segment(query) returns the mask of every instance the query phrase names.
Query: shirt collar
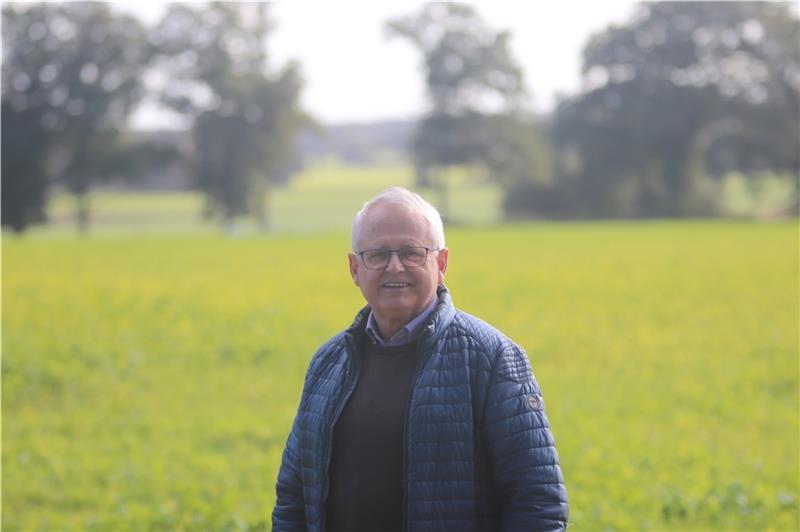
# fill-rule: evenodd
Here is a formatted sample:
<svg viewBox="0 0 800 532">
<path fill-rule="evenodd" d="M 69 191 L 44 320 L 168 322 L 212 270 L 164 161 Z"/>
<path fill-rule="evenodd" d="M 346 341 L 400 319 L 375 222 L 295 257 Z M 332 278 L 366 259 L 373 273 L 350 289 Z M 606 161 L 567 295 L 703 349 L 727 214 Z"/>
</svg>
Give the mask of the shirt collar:
<svg viewBox="0 0 800 532">
<path fill-rule="evenodd" d="M 435 309 L 439 298 L 435 298 L 420 314 L 405 325 L 386 342 L 381 336 L 372 311 L 370 311 L 366 327 L 367 334 L 375 345 L 391 347 L 403 345 L 415 341 L 421 334 L 425 324 Z"/>
</svg>

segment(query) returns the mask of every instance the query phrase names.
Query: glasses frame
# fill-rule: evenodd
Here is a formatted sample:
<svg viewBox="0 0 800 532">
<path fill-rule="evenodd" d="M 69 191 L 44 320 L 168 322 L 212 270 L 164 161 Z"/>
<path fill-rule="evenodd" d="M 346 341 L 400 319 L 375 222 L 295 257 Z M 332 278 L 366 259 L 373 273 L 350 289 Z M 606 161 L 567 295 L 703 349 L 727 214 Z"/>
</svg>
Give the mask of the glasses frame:
<svg viewBox="0 0 800 532">
<path fill-rule="evenodd" d="M 382 270 L 388 267 L 392 259 L 392 255 L 396 254 L 400 262 L 404 267 L 411 268 L 416 268 L 423 267 L 427 262 L 430 252 L 435 251 L 441 251 L 441 248 L 431 248 L 424 246 L 406 246 L 396 249 L 383 249 L 379 248 L 360 251 L 355 254 L 359 256 L 364 267 L 370 270 Z M 400 252 L 409 249 L 425 249 L 425 256 L 423 260 L 420 264 L 408 264 L 400 257 Z M 386 263 L 380 267 L 372 267 L 367 264 L 363 254 L 377 251 L 389 254 Z"/>
</svg>

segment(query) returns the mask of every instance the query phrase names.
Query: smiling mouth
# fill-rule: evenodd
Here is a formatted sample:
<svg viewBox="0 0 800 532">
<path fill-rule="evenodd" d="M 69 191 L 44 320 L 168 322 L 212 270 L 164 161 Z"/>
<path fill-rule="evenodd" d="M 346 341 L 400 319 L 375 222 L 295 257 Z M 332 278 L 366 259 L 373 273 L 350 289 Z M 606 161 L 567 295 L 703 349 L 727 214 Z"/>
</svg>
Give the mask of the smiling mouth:
<svg viewBox="0 0 800 532">
<path fill-rule="evenodd" d="M 388 282 L 390 283 L 385 283 L 381 285 L 384 288 L 395 289 L 399 289 L 406 288 L 412 286 L 410 283 L 398 282 Z"/>
</svg>

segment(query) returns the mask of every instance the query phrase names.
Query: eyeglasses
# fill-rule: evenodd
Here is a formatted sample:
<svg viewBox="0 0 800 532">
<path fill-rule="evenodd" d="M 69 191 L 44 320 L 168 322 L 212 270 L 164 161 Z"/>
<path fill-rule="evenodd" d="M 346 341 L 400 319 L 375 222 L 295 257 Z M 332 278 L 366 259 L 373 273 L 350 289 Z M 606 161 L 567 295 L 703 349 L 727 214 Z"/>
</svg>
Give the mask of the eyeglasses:
<svg viewBox="0 0 800 532">
<path fill-rule="evenodd" d="M 355 253 L 360 256 L 363 263 L 367 269 L 378 270 L 386 268 L 391 260 L 392 255 L 396 253 L 401 263 L 407 267 L 422 267 L 426 262 L 429 251 L 440 251 L 436 249 L 419 246 L 409 246 L 398 249 L 382 249 L 368 250 Z"/>
</svg>

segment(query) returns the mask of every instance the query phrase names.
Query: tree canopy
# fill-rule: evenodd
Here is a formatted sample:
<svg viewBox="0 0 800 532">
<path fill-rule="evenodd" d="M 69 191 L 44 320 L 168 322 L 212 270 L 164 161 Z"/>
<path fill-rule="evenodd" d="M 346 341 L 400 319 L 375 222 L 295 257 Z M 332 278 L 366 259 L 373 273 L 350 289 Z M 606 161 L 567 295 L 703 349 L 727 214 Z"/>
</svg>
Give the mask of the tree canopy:
<svg viewBox="0 0 800 532">
<path fill-rule="evenodd" d="M 153 35 L 153 43 L 161 53 L 157 62 L 167 81 L 161 91 L 163 102 L 188 117 L 192 125 L 194 144 L 193 165 L 198 187 L 206 193 L 208 213 L 228 222 L 241 215 L 253 215 L 266 225 L 265 194 L 269 183 L 284 180 L 287 167 L 295 160 L 294 141 L 299 126 L 313 123 L 300 109 L 298 101 L 302 84 L 298 66 L 292 63 L 276 73 L 269 73 L 264 42 L 270 27 L 266 4 L 240 4 L 215 2 L 199 10 L 185 4 L 172 4 Z"/>
<path fill-rule="evenodd" d="M 575 151 L 581 159 L 577 171 L 564 173 L 561 187 L 570 190 L 580 211 L 591 216 L 609 214 L 667 216 L 710 213 L 712 197 L 703 197 L 704 178 L 735 169 L 746 171 L 763 170 L 798 172 L 798 96 L 800 92 L 800 49 L 797 45 L 798 21 L 785 5 L 757 2 L 659 2 L 639 5 L 630 22 L 595 35 L 585 47 L 583 69 L 586 91 L 562 103 L 554 116 L 556 140 L 562 153 Z"/>
<path fill-rule="evenodd" d="M 270 27 L 266 3 L 212 3 L 207 5 L 171 4 L 157 28 L 144 27 L 137 19 L 112 11 L 107 3 L 81 2 L 59 4 L 3 5 L 3 76 L 2 117 L 3 225 L 22 232 L 29 224 L 45 221 L 48 186 L 59 182 L 77 197 L 79 227 L 85 231 L 89 223 L 88 193 L 93 183 L 123 171 L 141 171 L 141 165 L 158 164 L 171 156 L 163 145 L 138 145 L 120 135 L 134 106 L 146 95 L 156 98 L 185 117 L 192 130 L 193 149 L 190 156 L 197 187 L 207 195 L 208 213 L 228 221 L 239 215 L 253 215 L 266 225 L 266 191 L 270 182 L 284 181 L 291 165 L 296 166 L 295 137 L 299 127 L 313 123 L 299 108 L 298 101 L 302 83 L 297 63 L 273 72 L 269 69 L 265 43 Z"/>
<path fill-rule="evenodd" d="M 2 150 L 3 198 L 2 223 L 18 231 L 33 223 L 43 221 L 47 185 L 55 175 L 79 198 L 79 222 L 84 229 L 89 220 L 84 198 L 92 181 L 113 172 L 113 166 L 107 162 L 118 154 L 117 146 L 118 134 L 133 106 L 142 96 L 141 76 L 148 63 L 151 51 L 147 44 L 145 30 L 137 20 L 130 17 L 112 14 L 107 4 L 85 2 L 72 4 L 35 4 L 27 6 L 6 3 L 3 7 L 3 41 Z"/>
<path fill-rule="evenodd" d="M 387 21 L 388 34 L 404 38 L 414 45 L 422 56 L 430 108 L 419 124 L 411 146 L 420 184 L 428 184 L 431 180 L 440 190 L 443 215 L 447 217 L 447 185 L 437 178 L 437 173 L 444 168 L 457 165 L 477 165 L 485 168 L 494 179 L 501 182 L 529 178 L 530 167 L 535 167 L 542 152 L 536 142 L 538 135 L 535 124 L 521 114 L 526 94 L 521 70 L 509 49 L 510 33 L 491 29 L 471 5 L 460 3 L 427 3 L 416 13 Z"/>
</svg>

